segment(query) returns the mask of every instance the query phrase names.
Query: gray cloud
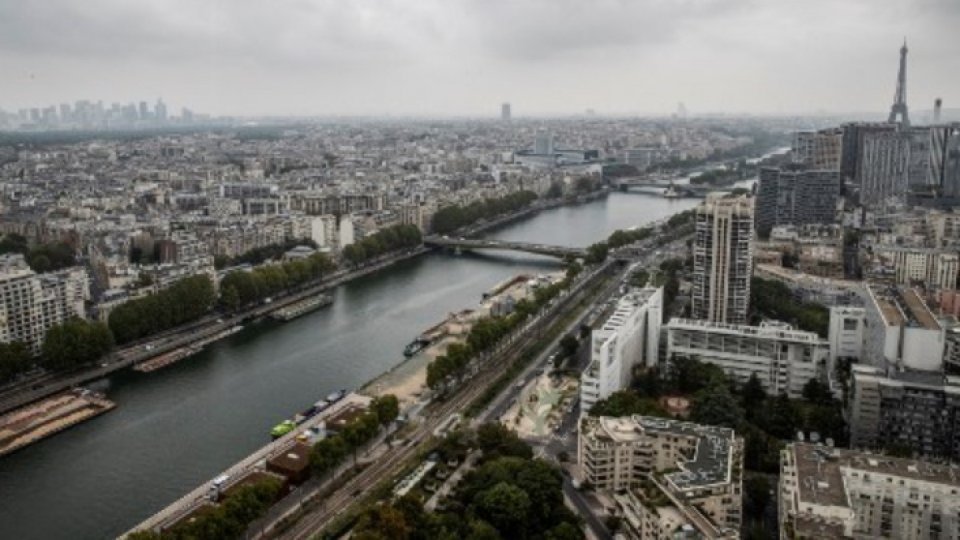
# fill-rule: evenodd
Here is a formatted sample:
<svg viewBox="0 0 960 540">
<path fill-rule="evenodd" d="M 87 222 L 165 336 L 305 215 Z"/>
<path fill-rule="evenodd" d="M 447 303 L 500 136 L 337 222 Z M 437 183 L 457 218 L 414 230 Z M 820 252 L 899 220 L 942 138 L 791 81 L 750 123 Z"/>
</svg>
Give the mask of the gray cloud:
<svg viewBox="0 0 960 540">
<path fill-rule="evenodd" d="M 126 101 L 164 96 L 168 102 L 220 114 L 493 114 L 500 100 L 511 100 L 518 114 L 573 113 L 591 107 L 604 112 L 669 112 L 682 100 L 694 111 L 748 111 L 764 113 L 824 110 L 883 110 L 892 95 L 899 41 L 906 34 L 911 46 L 910 104 L 921 107 L 940 94 L 947 104 L 960 102 L 960 75 L 954 67 L 960 52 L 960 39 L 954 35 L 960 21 L 960 3 L 955 0 L 842 1 L 738 0 L 273 0 L 46 0 L 42 2 L 0 1 L 0 96 L 6 109 L 85 98 Z"/>
</svg>

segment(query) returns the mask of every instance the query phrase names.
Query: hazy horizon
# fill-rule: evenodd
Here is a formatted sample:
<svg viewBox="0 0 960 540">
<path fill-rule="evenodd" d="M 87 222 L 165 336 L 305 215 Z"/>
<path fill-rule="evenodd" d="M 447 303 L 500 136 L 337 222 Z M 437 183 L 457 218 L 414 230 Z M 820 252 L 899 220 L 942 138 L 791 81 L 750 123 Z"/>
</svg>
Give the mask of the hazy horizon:
<svg viewBox="0 0 960 540">
<path fill-rule="evenodd" d="M 960 72 L 953 68 L 960 56 L 960 40 L 952 34 L 960 24 L 960 3 L 952 0 L 809 2 L 742 0 L 661 0 L 578 2 L 567 0 L 491 1 L 301 0 L 279 3 L 248 0 L 197 4 L 185 1 L 53 0 L 37 4 L 0 0 L 0 67 L 6 75 L 0 83 L 1 107 L 7 111 L 86 99 L 125 103 L 162 97 L 174 115 L 183 107 L 219 116 L 330 117 L 496 117 L 501 102 L 511 102 L 515 117 L 572 116 L 593 108 L 600 115 L 670 115 L 682 101 L 692 115 L 723 113 L 730 115 L 883 114 L 892 103 L 901 41 L 908 37 L 908 105 L 917 112 L 928 110 L 939 96 L 948 110 L 960 105 Z"/>
</svg>

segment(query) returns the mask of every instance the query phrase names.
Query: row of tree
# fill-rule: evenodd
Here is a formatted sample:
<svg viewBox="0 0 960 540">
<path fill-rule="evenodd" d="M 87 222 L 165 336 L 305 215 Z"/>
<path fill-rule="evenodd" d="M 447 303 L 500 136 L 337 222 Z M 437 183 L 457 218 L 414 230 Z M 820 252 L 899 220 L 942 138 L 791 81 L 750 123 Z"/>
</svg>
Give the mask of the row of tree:
<svg viewBox="0 0 960 540">
<path fill-rule="evenodd" d="M 432 231 L 438 234 L 446 234 L 476 222 L 481 219 L 488 219 L 521 209 L 537 199 L 536 193 L 527 190 L 517 192 L 498 198 L 474 202 L 466 206 L 453 205 L 440 208 L 432 218 Z"/>
<path fill-rule="evenodd" d="M 97 362 L 104 355 L 112 349 L 114 342 L 113 334 L 106 324 L 98 321 L 88 321 L 78 318 L 71 318 L 62 324 L 52 326 L 45 335 L 42 351 L 42 358 L 45 368 L 57 371 L 67 370 Z"/>
<path fill-rule="evenodd" d="M 739 386 L 717 366 L 686 357 L 674 357 L 666 370 L 651 369 L 637 373 L 630 389 L 612 394 L 609 398 L 597 402 L 589 414 L 597 416 L 624 416 L 634 414 L 669 416 L 658 401 L 660 397 L 670 395 L 690 396 L 692 403 L 688 419 L 701 424 L 726 426 L 734 429 L 745 438 L 745 467 L 750 470 L 775 474 L 779 467 L 779 452 L 783 445 L 782 441 L 792 439 L 798 431 L 817 432 L 824 438 L 831 437 L 841 446 L 847 439 L 847 428 L 842 413 L 842 404 L 820 380 L 812 379 L 804 386 L 803 399 L 792 399 L 783 394 L 769 396 L 755 375 Z"/>
<path fill-rule="evenodd" d="M 28 347 L 21 342 L 0 343 L 0 383 L 8 382 L 39 365 L 53 371 L 65 371 L 95 363 L 113 347 L 113 335 L 106 325 L 98 321 L 87 321 L 74 317 L 61 324 L 51 326 L 45 335 L 40 358 L 35 358 Z"/>
<path fill-rule="evenodd" d="M 475 355 L 491 349 L 502 339 L 518 327 L 529 317 L 543 307 L 570 285 L 573 279 L 582 269 L 575 263 L 568 266 L 566 277 L 559 282 L 536 288 L 532 299 L 526 298 L 517 302 L 512 313 L 506 316 L 481 318 L 475 322 L 467 336 L 466 342 L 451 344 L 444 353 L 428 364 L 426 382 L 431 389 L 438 389 L 446 386 L 450 379 L 461 375 Z"/>
<path fill-rule="evenodd" d="M 0 254 L 17 253 L 24 255 L 25 260 L 32 270 L 39 273 L 51 272 L 76 265 L 75 250 L 71 245 L 63 242 L 53 242 L 36 245 L 32 249 L 24 236 L 13 233 L 4 236 L 0 241 Z"/>
<path fill-rule="evenodd" d="M 137 531 L 126 537 L 132 540 L 184 540 L 207 539 L 238 539 L 243 538 L 250 524 L 264 515 L 282 494 L 282 484 L 278 479 L 268 478 L 249 485 L 241 486 L 223 500 L 220 505 L 212 507 L 175 526 L 160 533 L 152 531 Z"/>
<path fill-rule="evenodd" d="M 422 241 L 421 232 L 417 226 L 410 224 L 405 224 L 385 228 L 354 243 L 344 247 L 342 254 L 345 260 L 355 267 L 366 261 L 394 251 L 413 248 L 419 246 Z"/>
<path fill-rule="evenodd" d="M 214 258 L 215 268 L 220 269 L 232 266 L 244 264 L 257 265 L 269 260 L 277 259 L 289 250 L 299 246 L 307 246 L 315 249 L 319 246 L 311 239 L 301 238 L 303 239 L 291 239 L 284 242 L 255 248 L 235 257 L 230 257 L 219 255 Z"/>
<path fill-rule="evenodd" d="M 20 374 L 30 370 L 33 366 L 35 361 L 28 347 L 22 343 L 18 342 L 13 342 L 9 343 L 0 343 L 0 383 L 4 383 L 12 380 Z"/>
<path fill-rule="evenodd" d="M 397 418 L 399 413 L 399 402 L 395 395 L 387 394 L 373 399 L 368 410 L 344 426 L 340 431 L 317 442 L 313 447 L 310 454 L 310 463 L 313 474 L 320 476 L 334 470 L 352 451 L 355 460 L 357 450 L 376 436 L 382 426 L 387 426 Z"/>
<path fill-rule="evenodd" d="M 214 304 L 217 296 L 212 282 L 208 275 L 196 275 L 179 280 L 169 287 L 149 296 L 129 301 L 114 308 L 109 315 L 108 324 L 117 343 L 125 343 L 160 332 L 197 319 L 208 312 Z"/>
<path fill-rule="evenodd" d="M 239 270 L 233 271 L 224 276 L 220 284 L 220 303 L 224 308 L 233 311 L 298 286 L 321 279 L 337 268 L 336 264 L 324 253 L 314 253 L 308 257 L 279 264 L 270 264 L 257 267 L 249 271 Z"/>
<path fill-rule="evenodd" d="M 359 540 L 431 540 L 439 538 L 461 538 L 473 540 L 518 539 L 579 540 L 584 537 L 577 518 L 563 503 L 562 476 L 558 468 L 542 460 L 534 459 L 532 449 L 502 425 L 487 424 L 479 428 L 471 440 L 460 443 L 480 450 L 482 454 L 477 467 L 466 474 L 454 493 L 441 501 L 440 509 L 434 512 L 428 511 L 423 506 L 424 495 L 416 490 L 397 500 L 373 506 L 361 516 L 351 536 Z M 464 434 L 456 433 L 450 437 L 465 439 Z M 441 444 L 441 450 L 451 445 Z"/>
<path fill-rule="evenodd" d="M 827 337 L 829 325 L 829 310 L 821 304 L 809 302 L 801 302 L 796 300 L 791 290 L 782 282 L 753 277 L 751 281 L 750 307 L 753 313 L 752 318 L 756 324 L 764 317 L 787 322 L 802 330 L 815 332 L 823 338 Z"/>
</svg>

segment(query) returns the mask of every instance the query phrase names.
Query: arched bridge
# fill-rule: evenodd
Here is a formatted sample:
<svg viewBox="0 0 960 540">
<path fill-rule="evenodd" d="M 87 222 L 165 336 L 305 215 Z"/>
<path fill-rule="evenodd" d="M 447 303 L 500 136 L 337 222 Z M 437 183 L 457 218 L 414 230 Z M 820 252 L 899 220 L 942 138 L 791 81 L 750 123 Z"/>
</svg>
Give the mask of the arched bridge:
<svg viewBox="0 0 960 540">
<path fill-rule="evenodd" d="M 432 235 L 423 238 L 424 244 L 432 246 L 467 249 L 494 249 L 518 251 L 561 258 L 570 257 L 583 257 L 587 254 L 585 248 L 579 248 L 520 242 L 495 240 L 463 238 L 454 238 Z"/>
</svg>

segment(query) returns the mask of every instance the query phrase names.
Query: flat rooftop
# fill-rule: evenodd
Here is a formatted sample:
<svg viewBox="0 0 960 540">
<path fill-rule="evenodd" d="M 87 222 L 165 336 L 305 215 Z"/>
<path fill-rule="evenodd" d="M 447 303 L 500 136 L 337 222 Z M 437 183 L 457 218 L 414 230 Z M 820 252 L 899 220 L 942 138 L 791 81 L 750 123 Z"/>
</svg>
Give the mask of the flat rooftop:
<svg viewBox="0 0 960 540">
<path fill-rule="evenodd" d="M 905 326 L 930 330 L 939 331 L 943 328 L 925 302 L 920 296 L 915 289 L 890 287 L 884 288 L 869 285 L 868 289 L 887 326 Z"/>
<path fill-rule="evenodd" d="M 792 447 L 797 474 L 799 497 L 802 502 L 833 506 L 850 507 L 849 500 L 844 481 L 845 476 L 857 471 L 867 472 L 923 481 L 955 487 L 960 487 L 960 467 L 953 465 L 943 465 L 912 459 L 890 457 L 806 443 L 794 443 Z"/>
</svg>

